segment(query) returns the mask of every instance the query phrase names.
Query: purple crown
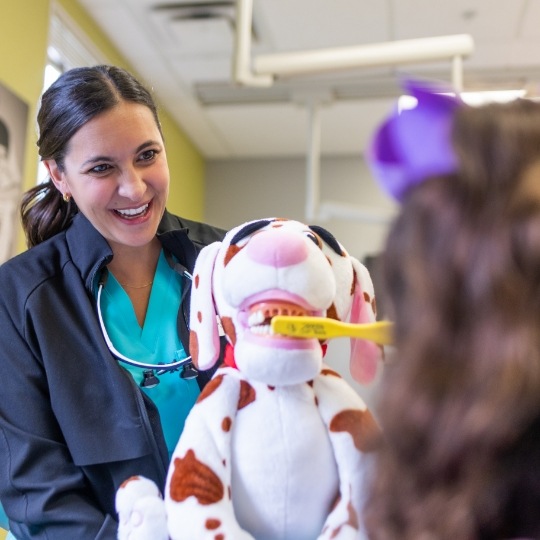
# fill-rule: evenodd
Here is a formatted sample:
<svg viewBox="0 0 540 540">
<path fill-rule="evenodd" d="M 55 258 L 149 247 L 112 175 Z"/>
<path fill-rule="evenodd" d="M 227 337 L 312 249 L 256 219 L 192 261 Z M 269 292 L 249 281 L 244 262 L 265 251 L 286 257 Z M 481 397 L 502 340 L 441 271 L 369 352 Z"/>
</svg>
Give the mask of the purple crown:
<svg viewBox="0 0 540 540">
<path fill-rule="evenodd" d="M 405 89 L 418 100 L 416 107 L 399 113 L 396 108 L 377 130 L 369 148 L 366 157 L 372 172 L 383 188 L 397 200 L 401 202 L 409 189 L 429 177 L 455 172 L 457 168 L 457 161 L 452 145 L 451 137 L 452 125 L 455 111 L 462 103 L 461 99 L 441 94 L 441 88 L 415 81 L 409 81 L 404 84 Z"/>
</svg>

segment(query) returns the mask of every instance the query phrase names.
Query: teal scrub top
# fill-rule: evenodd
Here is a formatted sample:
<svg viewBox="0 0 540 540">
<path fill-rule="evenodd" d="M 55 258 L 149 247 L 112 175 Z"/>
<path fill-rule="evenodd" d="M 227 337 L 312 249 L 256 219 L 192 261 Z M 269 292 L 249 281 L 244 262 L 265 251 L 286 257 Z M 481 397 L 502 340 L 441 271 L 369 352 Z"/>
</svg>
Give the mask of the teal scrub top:
<svg viewBox="0 0 540 540">
<path fill-rule="evenodd" d="M 7 515 L 6 515 L 2 505 L 0 503 L 0 528 L 2 528 L 6 530 L 8 530 L 8 520 Z"/>
<path fill-rule="evenodd" d="M 151 364 L 168 363 L 185 358 L 187 355 L 179 338 L 177 328 L 177 319 L 182 293 L 182 285 L 181 276 L 171 268 L 162 249 L 159 259 L 151 290 L 147 312 L 142 329 L 137 321 L 135 312 L 129 297 L 112 273 L 108 274 L 101 296 L 101 308 L 104 324 L 110 339 L 118 352 L 130 359 Z M 158 408 L 170 458 L 184 426 L 185 420 L 200 392 L 196 379 L 181 379 L 182 367 L 177 371 L 167 372 L 159 376 L 160 383 L 154 388 L 141 388 Z M 126 369 L 140 386 L 144 370 L 121 362 L 122 367 Z"/>
</svg>

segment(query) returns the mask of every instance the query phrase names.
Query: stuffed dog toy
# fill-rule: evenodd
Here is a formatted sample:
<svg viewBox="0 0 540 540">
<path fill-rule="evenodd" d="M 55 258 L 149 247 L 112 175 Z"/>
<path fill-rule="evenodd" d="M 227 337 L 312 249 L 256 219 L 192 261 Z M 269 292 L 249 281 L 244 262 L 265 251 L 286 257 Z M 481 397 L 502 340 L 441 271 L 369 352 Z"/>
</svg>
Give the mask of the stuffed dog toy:
<svg viewBox="0 0 540 540">
<path fill-rule="evenodd" d="M 336 239 L 324 229 L 289 220 L 271 218 L 247 223 L 230 231 L 223 240 L 203 248 L 195 264 L 191 302 L 191 351 L 195 365 L 202 370 L 211 368 L 220 356 L 220 331 L 229 343 L 225 360 L 201 394 L 188 418 L 170 465 L 162 508 L 157 487 L 142 477 L 131 478 L 118 490 L 119 539 L 174 540 L 270 540 L 359 539 L 366 455 L 371 450 L 378 436 L 378 427 L 359 395 L 334 371 L 323 365 L 324 344 L 315 339 L 292 338 L 271 334 L 270 319 L 276 315 L 326 316 L 358 323 L 375 321 L 373 288 L 367 269 L 345 251 Z M 351 369 L 357 379 L 368 383 L 375 375 L 381 356 L 381 348 L 370 342 L 354 340 L 351 349 Z"/>
</svg>

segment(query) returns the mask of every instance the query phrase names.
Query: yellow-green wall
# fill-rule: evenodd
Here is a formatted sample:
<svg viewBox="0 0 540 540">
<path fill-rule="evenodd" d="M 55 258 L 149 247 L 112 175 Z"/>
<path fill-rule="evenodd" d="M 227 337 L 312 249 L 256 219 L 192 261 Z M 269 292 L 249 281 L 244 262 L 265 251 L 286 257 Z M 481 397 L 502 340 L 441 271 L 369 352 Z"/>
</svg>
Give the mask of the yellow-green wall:
<svg viewBox="0 0 540 540">
<path fill-rule="evenodd" d="M 2 0 L 2 13 L 0 17 L 0 82 L 26 102 L 29 106 L 29 115 L 27 127 L 27 139 L 25 151 L 25 163 L 23 176 L 25 189 L 34 183 L 37 175 L 37 163 L 35 119 L 36 109 L 43 83 L 44 68 L 46 60 L 47 41 L 49 10 L 49 0 Z M 21 251 L 24 245 L 22 231 L 18 231 L 18 246 Z"/>
<path fill-rule="evenodd" d="M 49 11 L 52 0 L 1 0 L 2 12 L 0 16 L 0 82 L 29 104 L 29 114 L 24 173 L 24 189 L 31 187 L 35 182 L 37 174 L 37 160 L 35 120 L 40 94 L 42 88 L 47 46 L 49 18 Z M 204 161 L 196 148 L 164 108 L 160 108 L 160 114 L 167 147 L 167 152 L 171 174 L 171 187 L 168 208 L 173 212 L 195 220 L 201 220 L 203 216 L 204 194 Z M 108 62 L 119 65 L 133 71 L 131 67 L 99 29 L 93 21 L 75 0 L 58 0 L 61 6 L 106 57 Z M 18 242 L 19 250 L 24 250 L 24 239 L 20 230 Z"/>
</svg>

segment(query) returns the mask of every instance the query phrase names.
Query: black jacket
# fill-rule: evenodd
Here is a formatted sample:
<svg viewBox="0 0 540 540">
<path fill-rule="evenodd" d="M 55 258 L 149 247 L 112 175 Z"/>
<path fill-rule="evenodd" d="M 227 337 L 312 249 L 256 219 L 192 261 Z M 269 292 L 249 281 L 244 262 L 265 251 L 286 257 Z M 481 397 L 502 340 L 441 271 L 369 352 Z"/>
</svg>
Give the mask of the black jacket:
<svg viewBox="0 0 540 540">
<path fill-rule="evenodd" d="M 0 437 L 0 498 L 10 519 L 10 529 L 17 538 L 56 539 L 116 539 L 117 529 L 114 496 L 120 483 L 135 474 L 142 474 L 163 487 L 169 459 L 156 408 L 109 352 L 100 329 L 93 292 L 94 279 L 113 256 L 107 242 L 82 215 L 78 213 L 67 230 L 3 264 L 0 268 Z M 178 218 L 166 212 L 158 231 L 160 242 L 191 272 L 197 255 L 204 245 L 222 239 L 224 231 L 202 224 Z M 185 349 L 189 350 L 186 304 L 178 316 L 179 333 Z M 212 374 L 199 374 L 200 385 Z"/>
</svg>

